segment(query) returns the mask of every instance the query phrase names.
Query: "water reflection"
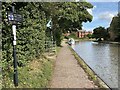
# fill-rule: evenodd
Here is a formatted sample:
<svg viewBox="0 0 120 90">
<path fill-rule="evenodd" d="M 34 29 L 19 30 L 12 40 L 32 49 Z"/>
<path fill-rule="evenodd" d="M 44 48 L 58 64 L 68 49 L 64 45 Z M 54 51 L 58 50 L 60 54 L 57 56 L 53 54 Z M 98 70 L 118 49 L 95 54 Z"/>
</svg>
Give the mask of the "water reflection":
<svg viewBox="0 0 120 90">
<path fill-rule="evenodd" d="M 78 42 L 73 46 L 72 46 L 73 48 L 84 61 L 99 75 L 111 88 L 118 88 L 118 51 L 120 50 L 118 50 L 120 47 L 117 45 L 108 44 L 98 43 L 94 43 L 91 41 L 86 41 L 82 42 Z"/>
</svg>

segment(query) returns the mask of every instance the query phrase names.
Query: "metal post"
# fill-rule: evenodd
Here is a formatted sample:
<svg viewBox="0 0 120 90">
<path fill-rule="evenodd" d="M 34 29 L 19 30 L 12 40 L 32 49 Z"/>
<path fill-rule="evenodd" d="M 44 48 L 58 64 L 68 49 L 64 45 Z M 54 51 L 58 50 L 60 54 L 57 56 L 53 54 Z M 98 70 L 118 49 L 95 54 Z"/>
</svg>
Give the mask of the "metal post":
<svg viewBox="0 0 120 90">
<path fill-rule="evenodd" d="M 14 71 L 14 77 L 13 75 L 14 81 L 14 85 L 15 87 L 18 86 L 18 76 L 17 67 L 17 63 L 16 50 L 16 26 L 13 22 L 12 28 L 13 32 L 13 57 Z M 12 6 L 12 10 L 14 14 L 14 6 Z"/>
</svg>

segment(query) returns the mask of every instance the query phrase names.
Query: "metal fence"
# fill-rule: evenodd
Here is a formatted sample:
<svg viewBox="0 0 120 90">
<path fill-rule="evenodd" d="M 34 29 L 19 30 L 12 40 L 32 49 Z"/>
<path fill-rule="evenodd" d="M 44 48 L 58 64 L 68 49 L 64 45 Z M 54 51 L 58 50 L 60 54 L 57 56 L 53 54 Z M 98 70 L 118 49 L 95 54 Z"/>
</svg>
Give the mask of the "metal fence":
<svg viewBox="0 0 120 90">
<path fill-rule="evenodd" d="M 48 52 L 50 54 L 56 54 L 56 41 L 45 41 L 45 52 Z"/>
</svg>

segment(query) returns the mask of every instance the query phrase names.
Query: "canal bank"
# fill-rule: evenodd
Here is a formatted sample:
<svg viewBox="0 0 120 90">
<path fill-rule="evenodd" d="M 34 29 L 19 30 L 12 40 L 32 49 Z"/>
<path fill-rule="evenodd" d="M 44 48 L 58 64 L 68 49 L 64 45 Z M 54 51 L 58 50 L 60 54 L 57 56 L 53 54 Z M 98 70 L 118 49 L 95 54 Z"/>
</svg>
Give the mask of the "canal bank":
<svg viewBox="0 0 120 90">
<path fill-rule="evenodd" d="M 119 47 L 120 49 L 119 45 L 115 44 L 111 44 L 99 43 L 95 42 L 94 44 L 92 41 L 79 41 L 81 42 L 76 42 L 76 44 L 72 46 L 72 47 L 76 53 L 77 53 L 79 57 L 81 57 L 86 64 L 102 79 L 110 88 L 118 88 L 118 62 L 119 54 L 118 56 L 119 51 Z"/>
<path fill-rule="evenodd" d="M 92 41 L 95 42 L 107 44 L 111 44 L 120 45 L 120 42 L 108 41 Z"/>
<path fill-rule="evenodd" d="M 96 85 L 100 88 L 104 88 L 109 89 L 111 88 L 98 76 L 97 75 L 84 61 L 74 50 L 75 49 L 73 49 L 70 47 L 69 47 L 71 51 L 76 59 L 78 63 L 84 70 L 87 74 L 89 79 L 93 81 L 95 84 Z"/>
</svg>

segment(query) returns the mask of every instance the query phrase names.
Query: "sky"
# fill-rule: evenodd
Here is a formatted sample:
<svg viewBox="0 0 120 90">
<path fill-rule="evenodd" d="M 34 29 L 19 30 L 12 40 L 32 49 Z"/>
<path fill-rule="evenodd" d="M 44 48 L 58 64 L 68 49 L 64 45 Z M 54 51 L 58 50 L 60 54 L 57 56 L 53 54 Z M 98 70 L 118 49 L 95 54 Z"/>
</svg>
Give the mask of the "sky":
<svg viewBox="0 0 120 90">
<path fill-rule="evenodd" d="M 118 0 L 113 0 L 115 1 L 107 0 L 106 0 L 107 2 L 103 2 L 101 1 L 106 1 L 104 0 L 99 0 L 99 3 L 98 0 L 94 0 L 94 3 L 93 0 L 87 0 L 89 2 L 90 1 L 90 3 L 94 6 L 93 9 L 88 9 L 88 11 L 93 17 L 93 18 L 92 22 L 83 23 L 83 25 L 82 29 L 86 30 L 87 31 L 91 31 L 95 28 L 101 26 L 107 28 L 109 27 L 113 17 L 117 15 L 118 13 Z M 112 2 L 108 2 L 109 1 L 111 1 Z"/>
</svg>

